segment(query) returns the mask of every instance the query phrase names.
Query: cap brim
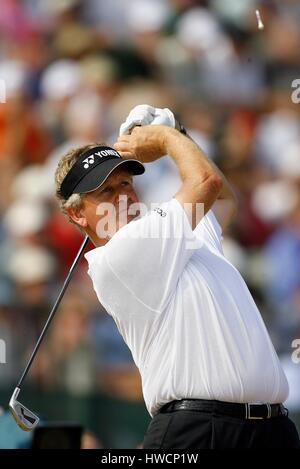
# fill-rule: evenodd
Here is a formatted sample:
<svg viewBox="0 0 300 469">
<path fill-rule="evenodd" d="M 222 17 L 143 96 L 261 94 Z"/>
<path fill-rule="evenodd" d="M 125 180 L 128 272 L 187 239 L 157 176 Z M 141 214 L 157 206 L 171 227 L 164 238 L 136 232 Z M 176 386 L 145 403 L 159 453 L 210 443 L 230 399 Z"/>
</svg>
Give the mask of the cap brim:
<svg viewBox="0 0 300 469">
<path fill-rule="evenodd" d="M 116 159 L 112 159 L 104 162 L 98 165 L 83 178 L 74 189 L 72 193 L 86 193 L 91 192 L 95 190 L 101 186 L 115 169 L 121 166 L 130 171 L 134 175 L 140 175 L 145 172 L 145 168 L 143 164 L 137 160 L 132 159 L 124 160 Z"/>
</svg>

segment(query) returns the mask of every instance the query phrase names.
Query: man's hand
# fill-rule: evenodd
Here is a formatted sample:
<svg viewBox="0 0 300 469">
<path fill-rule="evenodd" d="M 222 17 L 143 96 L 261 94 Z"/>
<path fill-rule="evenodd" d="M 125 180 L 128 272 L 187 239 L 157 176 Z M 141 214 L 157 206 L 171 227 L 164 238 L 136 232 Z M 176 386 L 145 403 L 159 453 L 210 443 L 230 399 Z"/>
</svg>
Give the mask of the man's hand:
<svg viewBox="0 0 300 469">
<path fill-rule="evenodd" d="M 117 142 L 114 144 L 114 148 L 119 152 L 121 156 L 125 159 L 135 158 L 142 162 L 146 163 L 154 161 L 163 156 L 167 153 L 166 144 L 167 137 L 171 133 L 176 131 L 165 126 L 157 125 L 147 125 L 140 127 L 134 127 L 130 135 L 123 135 L 119 137 Z"/>
<path fill-rule="evenodd" d="M 119 135 L 128 135 L 135 126 L 154 125 L 163 125 L 169 127 L 176 128 L 176 123 L 174 115 L 168 108 L 160 109 L 162 108 L 156 108 L 149 105 L 138 105 L 131 110 L 125 122 L 120 127 Z"/>
</svg>

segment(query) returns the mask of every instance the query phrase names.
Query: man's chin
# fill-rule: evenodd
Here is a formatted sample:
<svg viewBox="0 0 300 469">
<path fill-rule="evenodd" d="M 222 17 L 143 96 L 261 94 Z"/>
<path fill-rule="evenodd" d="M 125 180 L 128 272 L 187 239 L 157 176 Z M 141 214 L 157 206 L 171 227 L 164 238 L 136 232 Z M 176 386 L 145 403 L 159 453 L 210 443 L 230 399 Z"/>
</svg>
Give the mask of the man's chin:
<svg viewBox="0 0 300 469">
<path fill-rule="evenodd" d="M 118 228 L 117 231 L 121 229 L 121 228 L 125 226 L 132 221 L 138 218 L 139 218 L 140 214 L 138 213 L 137 213 L 133 215 L 126 214 L 128 215 L 123 219 L 119 220 L 118 224 Z"/>
<path fill-rule="evenodd" d="M 116 222 L 115 231 L 109 230 L 106 232 L 96 232 L 97 237 L 99 240 L 99 244 L 103 245 L 104 240 L 105 242 L 104 244 L 108 241 L 122 228 L 131 222 L 140 218 L 140 212 L 138 212 L 134 214 L 129 214 L 127 213 L 120 217 L 118 221 Z"/>
</svg>

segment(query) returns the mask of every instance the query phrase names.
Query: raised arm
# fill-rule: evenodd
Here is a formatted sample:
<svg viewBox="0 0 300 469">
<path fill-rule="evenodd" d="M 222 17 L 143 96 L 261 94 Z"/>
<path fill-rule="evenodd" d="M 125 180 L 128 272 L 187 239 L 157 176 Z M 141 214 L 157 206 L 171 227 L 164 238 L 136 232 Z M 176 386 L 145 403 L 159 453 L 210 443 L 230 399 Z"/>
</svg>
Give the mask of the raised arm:
<svg viewBox="0 0 300 469">
<path fill-rule="evenodd" d="M 209 160 L 212 166 L 222 179 L 223 184 L 220 192 L 216 200 L 211 207 L 223 231 L 228 227 L 236 214 L 238 202 L 235 194 L 230 184 L 223 173 L 220 170 L 211 160 Z M 179 131 L 182 127 L 179 122 L 175 119 L 175 128 Z M 186 135 L 189 139 L 193 141 L 191 137 L 187 133 Z"/>
<path fill-rule="evenodd" d="M 172 128 L 176 128 L 179 132 L 183 129 L 182 125 L 177 121 L 172 111 L 166 108 L 163 109 L 143 104 L 135 107 L 131 110 L 126 120 L 120 127 L 120 135 L 128 135 L 136 125 L 142 126 L 150 124 L 153 125 L 163 125 Z M 229 183 L 224 175 L 210 159 L 208 162 L 214 170 L 222 179 L 222 188 L 216 200 L 211 207 L 223 231 L 225 230 L 232 220 L 236 213 L 237 207 L 237 199 Z M 204 156 L 200 148 L 197 150 Z M 207 202 L 205 209 L 207 211 L 208 204 Z M 189 163 L 191 168 L 195 165 Z M 173 158 L 177 157 L 174 152 Z M 193 181 L 198 178 L 193 177 Z M 186 136 L 189 138 L 192 140 L 190 136 Z M 200 190 L 204 190 L 202 186 Z"/>
<path fill-rule="evenodd" d="M 122 135 L 114 146 L 124 158 L 130 158 L 134 157 L 145 163 L 153 161 L 166 154 L 170 155 L 176 164 L 180 174 L 182 182 L 181 188 L 175 196 L 185 209 L 189 217 L 193 230 L 203 215 L 203 211 L 197 209 L 197 204 L 204 203 L 204 214 L 210 209 L 217 199 L 223 189 L 223 180 L 221 174 L 214 164 L 210 161 L 198 146 L 190 139 L 175 129 L 169 127 L 156 125 L 135 127 L 130 135 Z"/>
</svg>

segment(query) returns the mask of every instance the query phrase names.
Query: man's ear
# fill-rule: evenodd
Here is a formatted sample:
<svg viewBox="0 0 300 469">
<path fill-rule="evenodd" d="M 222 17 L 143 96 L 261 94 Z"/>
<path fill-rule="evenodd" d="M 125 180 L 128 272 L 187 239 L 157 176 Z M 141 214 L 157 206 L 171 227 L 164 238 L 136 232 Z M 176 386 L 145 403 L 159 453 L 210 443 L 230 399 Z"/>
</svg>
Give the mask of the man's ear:
<svg viewBox="0 0 300 469">
<path fill-rule="evenodd" d="M 83 212 L 83 208 L 81 207 L 69 207 L 71 208 L 67 208 L 66 210 L 69 216 L 75 224 L 76 224 L 83 228 L 86 228 L 88 224 L 87 220 Z"/>
</svg>

